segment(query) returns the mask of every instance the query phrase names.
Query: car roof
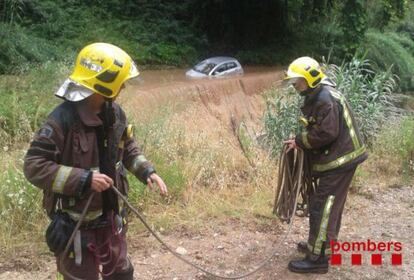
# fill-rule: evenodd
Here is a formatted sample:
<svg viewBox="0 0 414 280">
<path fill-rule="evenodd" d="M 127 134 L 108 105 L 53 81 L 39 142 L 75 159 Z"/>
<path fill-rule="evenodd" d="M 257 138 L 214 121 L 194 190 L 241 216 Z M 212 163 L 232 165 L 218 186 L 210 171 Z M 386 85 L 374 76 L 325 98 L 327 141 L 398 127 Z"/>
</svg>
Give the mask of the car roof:
<svg viewBox="0 0 414 280">
<path fill-rule="evenodd" d="M 226 61 L 238 61 L 235 58 L 231 57 L 221 56 L 217 56 L 219 57 L 212 57 L 204 60 L 203 62 L 210 62 L 215 64 L 219 64 Z"/>
</svg>

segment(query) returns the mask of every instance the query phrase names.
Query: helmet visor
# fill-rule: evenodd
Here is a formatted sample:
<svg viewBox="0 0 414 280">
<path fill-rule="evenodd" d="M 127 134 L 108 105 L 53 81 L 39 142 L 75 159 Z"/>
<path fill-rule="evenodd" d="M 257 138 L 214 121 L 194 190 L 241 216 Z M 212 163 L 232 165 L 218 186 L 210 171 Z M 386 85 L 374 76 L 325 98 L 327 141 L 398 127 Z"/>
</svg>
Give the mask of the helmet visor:
<svg viewBox="0 0 414 280">
<path fill-rule="evenodd" d="M 64 99 L 72 102 L 76 102 L 81 101 L 85 99 L 93 94 L 93 91 L 81 85 L 70 79 L 66 79 L 55 94 L 57 96 Z"/>
</svg>

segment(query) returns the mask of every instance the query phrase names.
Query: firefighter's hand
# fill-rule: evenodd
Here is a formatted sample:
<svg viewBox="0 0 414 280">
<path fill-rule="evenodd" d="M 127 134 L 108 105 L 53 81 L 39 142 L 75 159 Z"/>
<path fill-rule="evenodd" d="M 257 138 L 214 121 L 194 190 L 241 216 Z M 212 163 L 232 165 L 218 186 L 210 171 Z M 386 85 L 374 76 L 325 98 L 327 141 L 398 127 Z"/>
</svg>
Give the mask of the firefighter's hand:
<svg viewBox="0 0 414 280">
<path fill-rule="evenodd" d="M 288 147 L 287 151 L 286 152 L 287 154 L 290 150 L 295 149 L 299 148 L 298 147 L 296 143 L 295 139 L 291 139 L 284 141 L 284 145 L 285 143 Z"/>
<path fill-rule="evenodd" d="M 155 189 L 153 184 L 155 183 L 157 184 L 161 194 L 162 195 L 164 196 L 168 194 L 167 186 L 166 185 L 162 179 L 162 178 L 157 175 L 156 173 L 152 173 L 147 180 L 148 185 L 151 190 Z"/>
<path fill-rule="evenodd" d="M 92 174 L 91 189 L 97 192 L 101 192 L 104 191 L 109 188 L 114 184 L 113 180 L 108 176 L 104 174 L 102 174 L 98 172 L 93 172 Z"/>
</svg>

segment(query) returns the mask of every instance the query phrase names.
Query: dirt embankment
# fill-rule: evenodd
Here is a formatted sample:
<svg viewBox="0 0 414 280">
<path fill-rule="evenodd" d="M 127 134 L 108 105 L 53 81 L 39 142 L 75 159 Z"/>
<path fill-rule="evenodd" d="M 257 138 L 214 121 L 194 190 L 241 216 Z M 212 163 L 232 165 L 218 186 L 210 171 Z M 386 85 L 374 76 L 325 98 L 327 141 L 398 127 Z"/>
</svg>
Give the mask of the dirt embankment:
<svg viewBox="0 0 414 280">
<path fill-rule="evenodd" d="M 261 118 L 264 108 L 264 100 L 261 95 L 263 91 L 279 84 L 283 76 L 281 71 L 274 71 L 263 73 L 254 73 L 236 77 L 216 79 L 188 80 L 176 80 L 160 82 L 161 86 L 154 87 L 154 76 L 149 85 L 131 85 L 119 100 L 131 118 L 137 121 L 144 121 L 154 117 L 153 113 L 163 109 L 169 109 L 173 111 L 172 116 L 177 121 L 181 119 L 182 123 L 186 128 L 188 133 L 195 134 L 201 131 L 208 132 L 211 136 L 219 134 L 220 128 L 230 129 L 242 122 L 254 129 L 261 125 Z"/>
</svg>

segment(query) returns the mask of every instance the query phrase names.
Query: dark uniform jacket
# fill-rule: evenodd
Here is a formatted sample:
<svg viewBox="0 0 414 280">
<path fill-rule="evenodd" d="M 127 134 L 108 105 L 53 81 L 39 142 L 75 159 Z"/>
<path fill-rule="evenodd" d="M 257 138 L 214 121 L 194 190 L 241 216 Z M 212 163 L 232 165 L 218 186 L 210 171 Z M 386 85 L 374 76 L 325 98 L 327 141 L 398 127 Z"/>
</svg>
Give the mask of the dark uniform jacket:
<svg viewBox="0 0 414 280">
<path fill-rule="evenodd" d="M 300 109 L 307 121 L 306 126 L 302 133 L 296 136 L 296 143 L 303 149 L 308 152 L 312 166 L 312 174 L 316 176 L 332 172 L 338 172 L 352 168 L 364 161 L 367 157 L 366 148 L 360 136 L 357 125 L 354 119 L 352 111 L 343 95 L 334 88 L 326 85 L 321 85 L 306 96 L 303 107 Z"/>
<path fill-rule="evenodd" d="M 128 183 L 126 177 L 125 167 L 145 184 L 149 175 L 155 171 L 152 165 L 147 161 L 128 131 L 127 123 L 124 111 L 117 104 L 113 103 L 115 121 L 112 127 L 104 132 L 102 119 L 85 108 L 85 102 L 74 103 L 65 101 L 54 110 L 48 117 L 45 123 L 35 136 L 26 155 L 24 162 L 24 174 L 31 183 L 43 190 L 44 194 L 43 205 L 49 215 L 54 211 L 58 201 L 62 209 L 76 220 L 82 211 L 88 197 L 93 171 L 99 171 L 100 167 L 105 166 L 113 167 L 112 173 L 108 174 L 114 181 L 115 186 L 126 195 L 128 191 Z M 99 217 L 102 213 L 105 199 L 104 195 L 95 195 L 84 221 L 89 221 Z M 100 149 L 103 145 L 108 152 L 108 157 L 103 161 L 102 155 L 100 160 Z"/>
</svg>

